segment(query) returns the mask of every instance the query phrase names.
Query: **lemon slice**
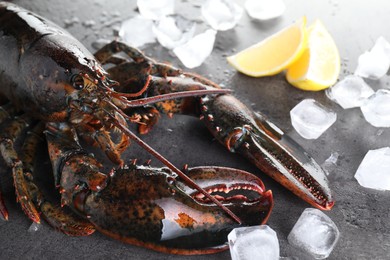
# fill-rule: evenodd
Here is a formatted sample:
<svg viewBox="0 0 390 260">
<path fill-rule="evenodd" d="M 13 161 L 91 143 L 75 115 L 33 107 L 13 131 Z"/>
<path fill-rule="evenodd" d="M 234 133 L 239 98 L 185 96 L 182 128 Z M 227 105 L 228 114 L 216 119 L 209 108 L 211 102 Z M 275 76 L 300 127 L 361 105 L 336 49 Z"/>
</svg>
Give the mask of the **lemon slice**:
<svg viewBox="0 0 390 260">
<path fill-rule="evenodd" d="M 293 64 L 288 69 L 286 75 L 287 81 L 294 86 L 301 89 L 306 90 L 316 91 L 324 89 L 334 84 L 337 80 L 340 70 L 340 56 L 336 45 L 333 39 L 324 26 L 318 19 L 315 23 L 308 28 L 308 44 L 301 57 Z"/>
<path fill-rule="evenodd" d="M 237 70 L 249 76 L 257 77 L 274 75 L 282 71 L 292 64 L 303 52 L 307 45 L 306 17 L 302 17 L 298 21 L 273 35 L 256 44 L 249 47 L 234 55 L 227 58 L 228 62 Z"/>
</svg>

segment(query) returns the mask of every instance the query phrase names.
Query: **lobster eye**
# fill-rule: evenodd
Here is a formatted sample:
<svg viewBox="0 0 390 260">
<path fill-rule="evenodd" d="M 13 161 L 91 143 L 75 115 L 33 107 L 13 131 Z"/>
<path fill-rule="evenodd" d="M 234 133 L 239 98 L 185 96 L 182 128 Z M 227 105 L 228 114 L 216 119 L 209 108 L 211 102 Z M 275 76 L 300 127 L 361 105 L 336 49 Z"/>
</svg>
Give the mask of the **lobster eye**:
<svg viewBox="0 0 390 260">
<path fill-rule="evenodd" d="M 84 80 L 82 76 L 77 74 L 78 75 L 73 75 L 71 81 L 73 86 L 76 90 L 80 90 L 84 88 Z"/>
</svg>

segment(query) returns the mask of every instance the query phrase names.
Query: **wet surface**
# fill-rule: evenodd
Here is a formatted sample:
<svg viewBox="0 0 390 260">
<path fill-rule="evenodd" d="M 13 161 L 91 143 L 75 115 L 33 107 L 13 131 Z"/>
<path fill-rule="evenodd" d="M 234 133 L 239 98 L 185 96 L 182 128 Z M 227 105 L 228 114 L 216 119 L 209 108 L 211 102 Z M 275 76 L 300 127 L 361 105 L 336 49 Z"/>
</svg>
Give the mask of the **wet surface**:
<svg viewBox="0 0 390 260">
<path fill-rule="evenodd" d="M 309 24 L 317 18 L 321 19 L 333 36 L 339 48 L 342 59 L 341 79 L 355 70 L 358 55 L 370 48 L 380 35 L 390 39 L 388 10 L 390 3 L 384 0 L 372 2 L 347 0 L 343 1 L 330 0 L 318 2 L 286 0 L 287 8 L 285 15 L 279 19 L 262 23 L 251 21 L 245 14 L 235 29 L 218 33 L 214 51 L 202 66 L 194 71 L 234 90 L 235 95 L 255 110 L 259 110 L 300 144 L 321 164 L 334 152 L 339 153 L 339 158 L 329 177 L 336 201 L 334 208 L 326 213 L 338 226 L 341 237 L 329 259 L 386 259 L 390 253 L 390 192 L 372 190 L 361 187 L 353 177 L 367 150 L 388 146 L 390 141 L 390 130 L 386 128 L 375 128 L 365 121 L 359 109 L 344 110 L 336 104 L 327 99 L 324 92 L 310 93 L 298 90 L 290 86 L 281 75 L 261 79 L 250 78 L 235 72 L 225 61 L 225 57 L 254 43 L 286 26 L 303 15 L 307 16 Z M 0 221 L 0 259 L 30 259 L 34 258 L 55 259 L 88 258 L 103 259 L 226 259 L 230 257 L 229 252 L 195 257 L 167 255 L 115 241 L 96 232 L 91 237 L 69 237 L 55 231 L 44 222 L 37 232 L 28 232 L 31 223 L 15 202 L 9 171 L 1 164 L 2 184 L 10 214 L 9 222 Z M 169 119 L 164 116 L 152 132 L 142 138 L 179 167 L 187 163 L 192 166 L 207 165 L 229 166 L 260 174 L 267 188 L 272 189 L 275 200 L 275 207 L 268 224 L 277 232 L 281 248 L 281 256 L 297 256 L 306 259 L 287 243 L 287 235 L 302 212 L 309 205 L 294 196 L 243 159 L 229 153 L 217 143 L 197 119 L 179 116 Z M 114 32 L 122 21 L 135 15 L 135 1 L 113 0 L 109 1 L 95 0 L 65 2 L 59 0 L 20 1 L 13 2 L 44 16 L 65 27 L 90 50 L 94 51 L 92 43 L 98 39 L 114 39 Z M 295 105 L 305 98 L 313 98 L 337 112 L 338 118 L 335 124 L 316 140 L 306 140 L 299 136 L 291 126 L 289 112 Z M 154 44 L 142 49 L 149 55 L 181 67 L 180 62 L 161 46 Z M 199 9 L 188 1 L 177 1 L 180 13 L 194 19 L 199 19 Z M 127 158 L 140 158 L 143 162 L 151 157 L 133 144 Z M 389 76 L 368 83 L 375 88 L 389 88 Z M 199 28 L 205 28 L 201 22 Z"/>
</svg>

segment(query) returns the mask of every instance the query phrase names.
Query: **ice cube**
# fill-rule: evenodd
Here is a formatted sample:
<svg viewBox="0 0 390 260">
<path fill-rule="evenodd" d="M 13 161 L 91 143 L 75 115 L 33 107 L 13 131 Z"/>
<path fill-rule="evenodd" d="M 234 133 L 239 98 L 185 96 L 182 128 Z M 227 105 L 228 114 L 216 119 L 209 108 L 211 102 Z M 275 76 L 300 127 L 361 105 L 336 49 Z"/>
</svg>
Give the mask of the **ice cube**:
<svg viewBox="0 0 390 260">
<path fill-rule="evenodd" d="M 366 78 L 374 79 L 378 79 L 382 77 L 386 74 L 389 69 L 390 65 L 390 43 L 383 38 L 384 37 L 379 37 L 376 42 L 374 46 L 371 50 L 366 52 L 359 56 L 358 65 L 355 71 L 356 75 Z"/>
<path fill-rule="evenodd" d="M 216 34 L 216 30 L 209 29 L 202 33 L 197 35 L 183 45 L 174 48 L 173 52 L 187 68 L 194 68 L 200 66 L 204 61 L 211 53 L 214 45 Z"/>
<path fill-rule="evenodd" d="M 39 224 L 35 222 L 33 222 L 28 229 L 28 232 L 32 233 L 36 232 L 41 228 L 41 224 Z"/>
<path fill-rule="evenodd" d="M 180 16 L 168 16 L 161 19 L 155 23 L 153 27 L 153 31 L 157 38 L 157 39 L 161 45 L 169 49 L 172 49 L 179 46 L 183 44 L 192 38 L 194 34 L 196 26 L 195 22 L 187 20 Z"/>
<path fill-rule="evenodd" d="M 261 226 L 256 226 L 237 228 L 234 229 L 229 233 L 228 238 L 231 256 L 232 260 L 279 260 L 279 244 L 276 232 L 266 225 L 259 225 Z"/>
<path fill-rule="evenodd" d="M 290 112 L 291 121 L 293 126 L 298 133 L 303 137 L 307 139 L 316 139 L 327 129 L 335 122 L 337 117 L 335 113 L 318 102 L 312 99 L 305 99 L 295 106 Z"/>
<path fill-rule="evenodd" d="M 285 3 L 281 0 L 247 0 L 245 3 L 245 8 L 249 16 L 255 19 L 263 20 L 267 20 L 276 18 L 282 15 L 284 12 L 286 8 Z"/>
<path fill-rule="evenodd" d="M 379 89 L 376 93 L 371 96 L 364 105 L 361 106 L 361 110 L 366 120 L 372 125 L 376 127 L 390 127 L 390 90 L 384 89 Z"/>
<path fill-rule="evenodd" d="M 152 20 L 145 18 L 141 16 L 137 16 L 125 21 L 121 25 L 121 29 L 120 27 L 119 35 L 124 41 L 132 46 L 137 47 L 143 46 L 148 43 L 153 43 L 156 39 L 154 34 L 152 30 L 153 22 Z"/>
<path fill-rule="evenodd" d="M 335 85 L 325 91 L 328 98 L 334 101 L 339 104 L 342 108 L 346 109 L 355 107 L 359 107 L 365 102 L 367 98 L 374 94 L 374 90 L 360 77 L 355 75 L 349 75 Z"/>
<path fill-rule="evenodd" d="M 316 259 L 323 259 L 328 257 L 339 239 L 339 230 L 332 220 L 320 210 L 311 208 L 306 208 L 294 226 L 287 239 L 291 245 L 298 248 L 314 257 Z"/>
<path fill-rule="evenodd" d="M 137 4 L 140 14 L 144 17 L 150 19 L 157 20 L 165 16 L 169 15 L 174 14 L 175 10 L 175 0 L 161 0 L 157 1 L 153 0 L 137 0 Z"/>
<path fill-rule="evenodd" d="M 368 151 L 358 168 L 356 172 L 355 177 L 360 185 L 364 187 L 369 188 L 380 190 L 390 190 L 390 147 L 379 148 L 381 149 L 372 150 Z"/>
<path fill-rule="evenodd" d="M 205 20 L 213 29 L 223 31 L 228 30 L 234 28 L 240 19 L 243 13 L 243 8 L 241 7 L 233 1 L 223 0 L 208 0 L 201 6 L 201 11 L 202 15 Z"/>
</svg>

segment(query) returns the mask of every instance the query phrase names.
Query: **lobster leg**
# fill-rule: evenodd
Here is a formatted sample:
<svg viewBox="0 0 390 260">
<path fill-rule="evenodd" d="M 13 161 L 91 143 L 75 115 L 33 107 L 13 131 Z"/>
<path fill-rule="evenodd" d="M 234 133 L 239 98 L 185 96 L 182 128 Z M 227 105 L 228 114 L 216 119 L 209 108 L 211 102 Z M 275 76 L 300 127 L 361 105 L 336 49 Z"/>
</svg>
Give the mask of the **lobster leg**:
<svg viewBox="0 0 390 260">
<path fill-rule="evenodd" d="M 1 136 L 2 141 L 0 143 L 1 153 L 8 166 L 12 168 L 14 183 L 17 199 L 21 205 L 24 212 L 33 222 L 40 223 L 40 212 L 44 216 L 48 223 L 57 229 L 69 235 L 88 235 L 94 232 L 94 227 L 88 222 L 70 214 L 64 213 L 62 209 L 53 205 L 45 199 L 43 195 L 33 181 L 32 173 L 34 169 L 33 164 L 36 152 L 37 143 L 40 143 L 39 132 L 42 133 L 42 128 L 38 126 L 31 132 L 28 133 L 22 147 L 22 155 L 19 157 L 14 147 L 14 142 L 27 128 L 32 121 L 29 117 L 23 115 L 15 119 L 5 126 L 4 130 Z"/>
<path fill-rule="evenodd" d="M 33 130 L 28 133 L 22 147 L 21 155 L 21 159 L 23 162 L 27 177 L 23 180 L 29 188 L 29 194 L 37 208 L 47 222 L 56 229 L 68 235 L 75 236 L 86 236 L 92 234 L 95 230 L 94 226 L 86 220 L 74 214 L 64 211 L 61 207 L 53 205 L 53 204 L 44 198 L 44 196 L 33 182 L 33 178 L 31 174 L 34 172 L 34 162 L 37 148 L 42 142 L 43 132 L 43 124 L 38 124 Z"/>
<path fill-rule="evenodd" d="M 10 104 L 5 104 L 7 105 L 0 106 L 0 124 L 1 124 L 8 119 L 11 119 L 18 111 L 15 107 Z M 1 189 L 0 190 L 0 217 L 5 220 L 8 220 L 8 212 L 5 205 L 2 194 Z"/>
<path fill-rule="evenodd" d="M 138 66 L 142 63 L 148 67 L 150 67 L 150 74 L 157 75 L 164 77 L 169 76 L 177 76 L 181 74 L 181 70 L 174 67 L 168 64 L 157 62 L 150 58 L 146 56 L 139 50 L 122 42 L 114 40 L 110 43 L 104 46 L 94 54 L 95 58 L 103 64 L 108 64 L 106 63 L 112 62 L 117 65 L 124 60 L 113 59 L 114 55 L 121 52 L 125 53 L 128 57 L 132 59 Z M 122 75 L 127 75 L 128 71 Z"/>
<path fill-rule="evenodd" d="M 17 199 L 21 205 L 23 210 L 29 218 L 35 222 L 40 222 L 40 217 L 38 212 L 35 206 L 32 201 L 30 191 L 33 190 L 30 186 L 28 182 L 25 181 L 25 173 L 22 161 L 20 159 L 14 148 L 14 143 L 17 137 L 19 137 L 22 133 L 32 121 L 31 119 L 27 117 L 21 116 L 12 121 L 6 126 L 1 135 L 0 149 L 2 156 L 6 163 L 12 170 Z"/>
</svg>

